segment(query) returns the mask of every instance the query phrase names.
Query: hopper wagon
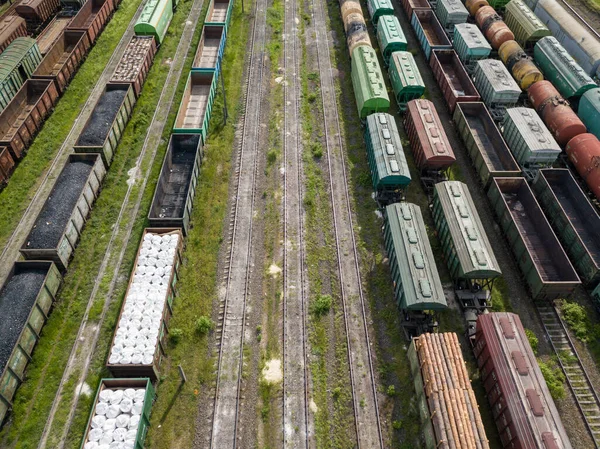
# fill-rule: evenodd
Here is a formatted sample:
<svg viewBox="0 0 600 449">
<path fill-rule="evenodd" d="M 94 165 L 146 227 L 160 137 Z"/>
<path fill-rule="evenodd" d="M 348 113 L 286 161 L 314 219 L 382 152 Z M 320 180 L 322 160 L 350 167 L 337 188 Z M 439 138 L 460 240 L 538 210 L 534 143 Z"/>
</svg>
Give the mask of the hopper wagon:
<svg viewBox="0 0 600 449">
<path fill-rule="evenodd" d="M 217 79 L 220 73 L 220 68 L 226 42 L 225 27 L 222 25 L 204 25 L 202 32 L 202 36 L 195 55 L 192 65 L 192 71 L 205 72 L 215 72 Z"/>
<path fill-rule="evenodd" d="M 90 447 L 90 443 L 101 441 L 107 447 L 114 442 L 119 446 L 137 449 L 143 449 L 145 440 L 150 424 L 151 410 L 155 400 L 155 389 L 149 378 L 105 378 L 100 380 L 97 393 L 92 405 L 88 421 L 81 444 L 80 449 Z M 113 430 L 109 427 L 105 431 L 106 415 L 115 416 L 114 423 L 117 429 Z M 117 442 L 112 438 L 117 435 Z"/>
<path fill-rule="evenodd" d="M 386 87 L 375 50 L 371 47 L 363 46 L 356 47 L 352 55 L 351 65 L 352 69 L 351 75 L 359 117 L 363 120 L 370 114 L 377 112 L 388 112 L 390 103 Z"/>
<path fill-rule="evenodd" d="M 572 176 L 568 169 L 544 169 L 538 171 L 537 175 L 532 184 L 532 188 L 541 206 L 567 254 L 570 258 L 582 280 L 589 286 L 594 286 L 600 282 L 600 216 Z"/>
<path fill-rule="evenodd" d="M 87 0 L 83 6 L 79 10 L 66 29 L 80 31 L 85 31 L 88 35 L 91 44 L 93 44 L 102 31 L 116 7 L 112 0 Z"/>
<path fill-rule="evenodd" d="M 399 110 L 402 112 L 406 111 L 407 104 L 410 100 L 421 98 L 425 91 L 425 85 L 413 56 L 410 52 L 404 51 L 397 51 L 392 53 L 389 68 L 389 74 L 392 87 Z"/>
<path fill-rule="evenodd" d="M 51 21 L 37 37 L 36 40 L 41 54 L 45 56 L 54 45 L 57 40 L 62 37 L 65 30 L 69 25 L 74 17 L 70 16 L 63 16 L 59 14 Z"/>
<path fill-rule="evenodd" d="M 414 383 L 420 420 L 422 425 L 426 449 L 464 449 L 473 448 L 486 449 L 490 448 L 476 399 L 456 333 L 426 333 L 412 339 L 407 354 Z"/>
<path fill-rule="evenodd" d="M 133 36 L 128 45 L 111 78 L 110 83 L 115 84 L 131 85 L 136 98 L 139 98 L 147 75 L 152 65 L 154 57 L 157 51 L 156 43 L 153 36 Z"/>
<path fill-rule="evenodd" d="M 27 79 L 31 77 L 33 73 L 42 60 L 42 56 L 35 40 L 28 37 L 17 37 L 0 55 L 0 112 L 6 107 L 21 88 Z"/>
<path fill-rule="evenodd" d="M 394 288 L 394 294 L 397 305 L 403 314 L 402 325 L 405 335 L 409 338 L 426 332 L 433 331 L 438 327 L 435 318 L 435 312 L 448 309 L 447 303 L 423 219 L 420 207 L 411 203 L 402 202 L 389 205 L 385 208 L 384 231 L 384 237 Z"/>
<path fill-rule="evenodd" d="M 148 0 L 142 12 L 134 26 L 134 31 L 137 36 L 153 36 L 158 47 L 162 43 L 166 35 L 173 16 L 174 7 L 171 0 Z"/>
<path fill-rule="evenodd" d="M 466 184 L 459 181 L 438 182 L 434 189 L 432 214 L 449 272 L 455 283 L 455 292 L 461 306 L 465 309 L 474 309 L 481 311 L 491 306 L 491 293 L 494 280 L 502 274 L 485 230 Z"/>
<path fill-rule="evenodd" d="M 588 133 L 594 134 L 600 140 L 600 87 L 595 87 L 585 92 L 581 97 L 577 114 L 587 128 Z"/>
<path fill-rule="evenodd" d="M 14 170 L 15 162 L 11 155 L 9 151 L 6 147 L 0 147 L 0 188 L 3 188 L 7 183 Z"/>
<path fill-rule="evenodd" d="M 449 109 L 452 114 L 458 102 L 469 102 L 480 101 L 479 93 L 473 84 L 458 56 L 454 50 L 432 50 L 429 62 L 439 87 L 443 94 Z"/>
<path fill-rule="evenodd" d="M 170 139 L 154 194 L 148 217 L 149 224 L 154 227 L 178 227 L 182 229 L 183 233 L 187 234 L 190 228 L 190 221 L 196 189 L 199 181 L 200 169 L 203 153 L 202 141 L 200 134 L 173 134 Z"/>
<path fill-rule="evenodd" d="M 31 24 L 40 24 L 50 19 L 58 9 L 60 5 L 59 0 L 22 0 L 15 4 L 15 10 L 17 14 Z"/>
<path fill-rule="evenodd" d="M 46 119 L 51 113 L 59 95 L 58 91 L 52 81 L 28 79 L 8 105 L 0 114 L 0 146 L 6 146 L 16 162 L 24 157 L 27 149 Z"/>
<path fill-rule="evenodd" d="M 159 379 L 159 367 L 164 355 L 169 322 L 171 315 L 182 258 L 183 236 L 180 228 L 145 228 L 142 237 L 134 263 L 128 286 L 111 343 L 106 367 L 114 377 L 148 377 L 153 382 Z"/>
<path fill-rule="evenodd" d="M 492 117 L 483 103 L 479 102 L 458 103 L 453 116 L 453 120 L 463 141 L 477 173 L 486 190 L 495 177 L 516 177 L 521 176 L 521 169 L 505 142 Z"/>
<path fill-rule="evenodd" d="M 367 7 L 370 16 L 374 25 L 377 27 L 379 22 L 382 17 L 389 16 L 394 16 L 394 9 L 391 0 L 367 0 Z"/>
<path fill-rule="evenodd" d="M 38 67 L 33 73 L 32 79 L 47 80 L 52 81 L 60 94 L 62 94 L 82 63 L 88 52 L 91 45 L 87 34 L 83 31 L 77 31 L 65 30 L 61 36 L 47 52 Z"/>
<path fill-rule="evenodd" d="M 497 121 L 501 121 L 506 113 L 506 109 L 516 106 L 522 92 L 520 87 L 512 77 L 508 70 L 500 61 L 491 59 L 484 59 L 476 62 L 473 74 L 473 82 L 492 117 Z"/>
<path fill-rule="evenodd" d="M 490 45 L 479 29 L 475 24 L 468 23 L 456 24 L 453 40 L 453 47 L 468 73 L 474 70 L 476 61 L 488 58 L 492 49 Z"/>
<path fill-rule="evenodd" d="M 525 49 L 532 49 L 537 41 L 544 37 L 552 35 L 551 31 L 545 25 L 532 11 L 523 0 L 511 0 L 505 7 L 504 21 L 513 33 L 515 37 L 514 40 L 520 44 Z"/>
<path fill-rule="evenodd" d="M 427 10 L 415 10 L 412 15 L 411 24 L 416 34 L 418 40 L 425 55 L 426 60 L 429 61 L 431 55 L 433 50 L 452 50 L 452 45 L 444 29 L 431 9 Z"/>
<path fill-rule="evenodd" d="M 232 12 L 233 6 L 233 0 L 211 0 L 208 9 L 205 19 L 204 26 L 209 25 L 222 25 L 224 28 L 224 32 L 226 36 L 228 30 Z"/>
<path fill-rule="evenodd" d="M 382 55 L 385 67 L 389 66 L 392 53 L 399 51 L 407 51 L 407 40 L 397 17 L 392 15 L 393 16 L 383 16 L 380 20 L 377 29 L 377 38 Z"/>
<path fill-rule="evenodd" d="M 473 341 L 475 355 L 485 390 L 499 434 L 503 448 L 548 448 L 573 449 L 539 366 L 518 314 L 497 312 L 478 316 L 476 327 L 476 331 Z"/>
<path fill-rule="evenodd" d="M 62 277 L 59 271 L 52 262 L 44 261 L 28 261 L 24 262 L 15 262 L 0 292 L 0 315 L 3 319 L 0 323 L 0 426 L 11 409 L 14 397 L 18 388 L 25 378 L 25 371 L 51 310 L 62 281 Z"/>
<path fill-rule="evenodd" d="M 575 288 L 581 284 L 580 279 L 568 258 L 544 214 L 531 189 L 524 178 L 495 178 L 492 182 L 488 191 L 488 196 L 520 269 L 530 290 L 534 300 L 551 300 L 569 296 Z"/>
<path fill-rule="evenodd" d="M 119 142 L 131 115 L 136 100 L 133 88 L 128 84 L 117 84 L 107 83 L 103 92 L 97 102 L 74 147 L 74 152 L 85 153 L 99 153 L 107 169 L 110 167 Z"/>
<path fill-rule="evenodd" d="M 435 11 L 437 17 L 441 25 L 452 40 L 455 30 L 455 25 L 466 23 L 469 16 L 469 13 L 463 4 L 460 0 L 437 0 L 437 4 Z"/>
<path fill-rule="evenodd" d="M 432 6 L 428 0 L 401 0 L 401 3 L 405 12 L 406 12 L 408 18 L 412 23 L 412 18 L 415 11 L 422 11 L 431 10 Z"/>
<path fill-rule="evenodd" d="M 173 130 L 174 134 L 200 134 L 202 139 L 203 144 L 206 142 L 213 103 L 216 92 L 215 72 L 196 72 L 192 71 L 189 75 L 186 85 Z"/>
<path fill-rule="evenodd" d="M 94 203 L 99 193 L 106 171 L 101 158 L 96 154 L 70 154 L 54 185 L 49 197 L 44 204 L 20 250 L 21 255 L 28 260 L 52 260 L 62 272 L 66 271 L 71 257 L 75 249 Z"/>
<path fill-rule="evenodd" d="M 27 32 L 26 23 L 24 19 L 16 15 L 9 15 L 0 19 L 0 53 L 6 49 L 13 40 L 19 37 L 27 37 Z"/>
<path fill-rule="evenodd" d="M 378 203 L 384 205 L 401 200 L 403 191 L 411 181 L 410 173 L 394 117 L 386 113 L 376 113 L 368 116 L 366 121 L 365 136 L 369 166 L 370 167 L 372 183 Z"/>
</svg>

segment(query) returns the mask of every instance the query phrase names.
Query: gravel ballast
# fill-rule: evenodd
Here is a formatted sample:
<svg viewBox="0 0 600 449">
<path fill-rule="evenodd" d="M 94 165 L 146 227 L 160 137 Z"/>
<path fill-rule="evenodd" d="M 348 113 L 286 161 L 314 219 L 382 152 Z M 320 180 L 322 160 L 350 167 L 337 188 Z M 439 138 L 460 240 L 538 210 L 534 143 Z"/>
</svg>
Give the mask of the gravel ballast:
<svg viewBox="0 0 600 449">
<path fill-rule="evenodd" d="M 127 93 L 127 89 L 116 89 L 104 93 L 100 98 L 89 120 L 81 134 L 77 142 L 76 146 L 102 146 L 106 138 Z"/>
<path fill-rule="evenodd" d="M 21 272 L 11 277 L 0 293 L 0 373 L 3 372 L 15 345 L 27 320 L 32 307 L 43 284 L 46 275 L 48 271 L 42 268 L 36 268 Z"/>
<path fill-rule="evenodd" d="M 75 161 L 66 164 L 51 193 L 35 223 L 30 233 L 25 246 L 26 249 L 51 249 L 57 246 L 81 194 L 94 165 L 94 161 Z"/>
</svg>

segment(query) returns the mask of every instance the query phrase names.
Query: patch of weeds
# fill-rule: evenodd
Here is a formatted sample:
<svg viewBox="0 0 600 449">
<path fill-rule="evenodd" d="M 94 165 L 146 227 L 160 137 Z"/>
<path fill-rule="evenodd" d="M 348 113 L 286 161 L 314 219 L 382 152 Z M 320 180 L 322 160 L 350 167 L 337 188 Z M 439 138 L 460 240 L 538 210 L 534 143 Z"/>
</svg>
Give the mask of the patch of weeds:
<svg viewBox="0 0 600 449">
<path fill-rule="evenodd" d="M 538 353 L 539 340 L 538 338 L 533 331 L 529 329 L 525 329 L 525 332 L 528 339 L 530 345 L 534 354 L 537 355 Z"/>
<path fill-rule="evenodd" d="M 169 340 L 175 345 L 179 344 L 183 338 L 184 336 L 184 332 L 182 329 L 178 328 L 171 328 L 169 334 Z"/>
<path fill-rule="evenodd" d="M 331 308 L 332 304 L 332 299 L 331 295 L 319 295 L 311 301 L 311 313 L 318 317 L 324 316 L 324 315 L 328 314 Z"/>
<path fill-rule="evenodd" d="M 544 362 L 538 359 L 538 363 L 552 397 L 555 400 L 564 399 L 566 393 L 564 385 L 565 381 L 565 377 L 561 369 L 556 364 L 554 361 Z"/>
<path fill-rule="evenodd" d="M 197 319 L 195 324 L 196 328 L 196 332 L 201 335 L 205 335 L 207 334 L 214 328 L 215 324 L 211 318 L 207 316 L 201 316 L 201 317 Z"/>
</svg>

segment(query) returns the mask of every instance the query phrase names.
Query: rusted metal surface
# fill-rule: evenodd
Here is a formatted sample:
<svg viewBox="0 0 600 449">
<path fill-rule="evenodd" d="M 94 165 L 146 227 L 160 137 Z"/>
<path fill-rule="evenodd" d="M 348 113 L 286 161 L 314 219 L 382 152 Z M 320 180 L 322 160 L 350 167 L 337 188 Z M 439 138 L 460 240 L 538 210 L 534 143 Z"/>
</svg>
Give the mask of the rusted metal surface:
<svg viewBox="0 0 600 449">
<path fill-rule="evenodd" d="M 88 35 L 90 42 L 93 43 L 101 32 L 106 24 L 115 7 L 113 0 L 88 0 L 73 19 L 68 28 L 70 30 L 85 31 Z"/>
<path fill-rule="evenodd" d="M 136 98 L 140 95 L 146 77 L 152 65 L 153 60 L 157 50 L 155 40 L 153 36 L 134 36 L 131 40 L 113 74 L 110 83 L 123 83 L 130 84 L 133 88 Z"/>
<path fill-rule="evenodd" d="M 41 55 L 47 54 L 57 40 L 61 37 L 63 32 L 72 21 L 73 17 L 57 16 L 47 25 L 42 33 L 36 38 Z"/>
<path fill-rule="evenodd" d="M 22 0 L 15 8 L 17 14 L 27 20 L 35 22 L 44 22 L 49 19 L 58 8 L 60 4 L 59 0 Z"/>
<path fill-rule="evenodd" d="M 14 169 L 15 163 L 10 153 L 6 147 L 0 147 L 0 188 L 7 183 Z"/>
<path fill-rule="evenodd" d="M 412 18 L 413 11 L 418 10 L 427 10 L 431 9 L 431 6 L 427 0 L 402 0 L 402 6 L 407 15 L 409 20 Z"/>
<path fill-rule="evenodd" d="M 27 31 L 25 19 L 15 15 L 9 15 L 0 20 L 0 53 L 15 39 L 18 37 L 23 37 L 27 36 Z"/>
<path fill-rule="evenodd" d="M 458 56 L 454 50 L 433 50 L 429 62 L 441 90 L 451 113 L 454 111 L 457 102 L 473 102 L 480 101 L 480 97 L 478 92 L 468 75 Z"/>
</svg>

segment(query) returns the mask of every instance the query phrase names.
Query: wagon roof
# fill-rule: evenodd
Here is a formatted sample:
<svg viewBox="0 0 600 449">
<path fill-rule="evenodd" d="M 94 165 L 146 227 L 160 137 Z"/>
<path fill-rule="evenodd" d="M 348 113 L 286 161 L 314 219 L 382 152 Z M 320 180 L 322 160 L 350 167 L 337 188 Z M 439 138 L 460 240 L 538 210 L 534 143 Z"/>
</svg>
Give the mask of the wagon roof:
<svg viewBox="0 0 600 449">
<path fill-rule="evenodd" d="M 408 184 L 411 180 L 409 168 L 406 159 L 397 127 L 393 117 L 386 113 L 376 113 L 367 116 L 367 126 L 370 135 L 371 145 L 376 163 L 379 179 L 394 178 L 399 184 Z"/>
</svg>

